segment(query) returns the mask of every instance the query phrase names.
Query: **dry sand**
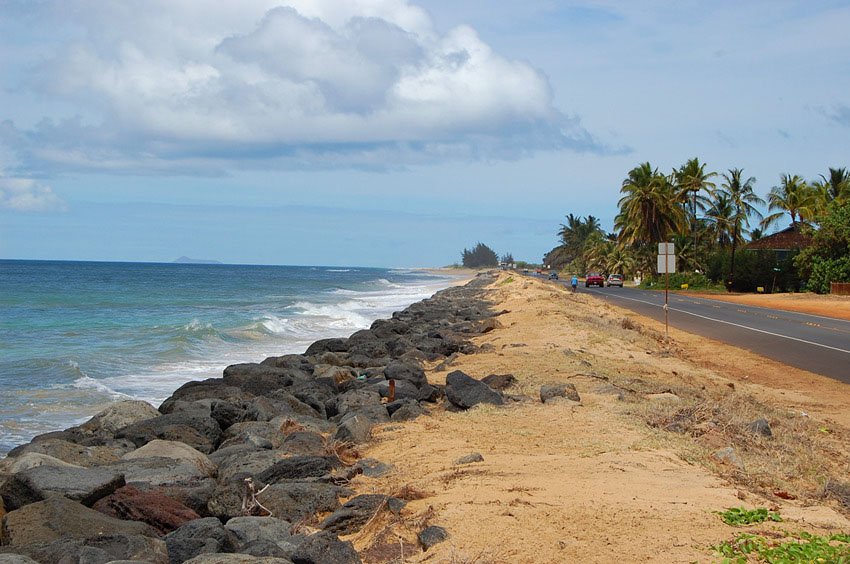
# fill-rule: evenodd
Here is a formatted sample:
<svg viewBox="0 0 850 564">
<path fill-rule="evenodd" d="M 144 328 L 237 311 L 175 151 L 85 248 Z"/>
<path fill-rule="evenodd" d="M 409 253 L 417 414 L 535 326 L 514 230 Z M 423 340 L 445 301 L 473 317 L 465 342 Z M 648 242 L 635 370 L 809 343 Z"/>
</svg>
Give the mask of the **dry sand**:
<svg viewBox="0 0 850 564">
<path fill-rule="evenodd" d="M 823 496 L 823 480 L 850 475 L 850 386 L 775 363 L 748 352 L 673 330 L 670 343 L 664 342 L 659 324 L 593 298 L 540 280 L 501 273 L 489 292 L 495 310 L 509 310 L 498 318 L 502 327 L 475 339 L 482 350 L 427 369 L 431 382 L 443 383 L 448 372 L 459 369 L 478 379 L 491 374 L 514 374 L 519 383 L 506 392 L 526 399 L 502 407 L 478 406 L 466 412 L 451 412 L 438 408 L 412 422 L 376 427 L 373 441 L 360 454 L 394 465 L 394 473 L 378 480 L 359 476 L 351 484 L 360 493 L 378 492 L 401 496 L 410 500 L 399 517 L 382 517 L 351 538 L 367 562 L 710 562 L 719 560 L 710 547 L 742 531 L 724 524 L 715 512 L 736 506 L 777 508 L 786 521 L 748 528 L 746 532 L 807 531 L 815 533 L 850 532 L 850 507 Z M 580 404 L 566 400 L 543 404 L 538 400 L 541 383 L 573 382 L 582 398 Z M 423 553 L 416 545 L 416 533 L 430 523 L 448 530 L 450 539 Z M 772 439 L 750 439 L 733 431 L 763 413 L 775 431 Z M 733 445 L 742 459 L 740 464 L 724 464 L 710 457 L 715 449 Z M 480 453 L 484 461 L 460 465 L 455 461 L 471 453 Z M 690 425 L 687 432 L 670 432 L 669 421 Z M 784 500 L 774 495 L 779 489 L 792 492 L 796 500 Z"/>
</svg>

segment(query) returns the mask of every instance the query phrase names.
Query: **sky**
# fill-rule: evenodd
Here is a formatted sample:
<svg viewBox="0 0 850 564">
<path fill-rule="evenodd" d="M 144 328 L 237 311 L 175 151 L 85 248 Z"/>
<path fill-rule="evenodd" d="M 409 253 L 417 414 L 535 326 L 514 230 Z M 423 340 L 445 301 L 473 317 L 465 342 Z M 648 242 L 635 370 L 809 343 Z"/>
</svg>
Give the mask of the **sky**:
<svg viewBox="0 0 850 564">
<path fill-rule="evenodd" d="M 785 172 L 815 180 L 830 167 L 850 166 L 850 1 L 534 0 L 496 2 L 481 0 L 242 0 L 235 2 L 192 0 L 1 0 L 0 5 L 0 258 L 169 262 L 180 256 L 234 263 L 408 267 L 458 263 L 462 250 L 482 241 L 500 254 L 536 263 L 557 243 L 557 232 L 566 214 L 595 215 L 612 231 L 621 184 L 630 169 L 647 160 L 666 173 L 695 156 L 717 172 L 740 166 L 763 197 Z"/>
</svg>

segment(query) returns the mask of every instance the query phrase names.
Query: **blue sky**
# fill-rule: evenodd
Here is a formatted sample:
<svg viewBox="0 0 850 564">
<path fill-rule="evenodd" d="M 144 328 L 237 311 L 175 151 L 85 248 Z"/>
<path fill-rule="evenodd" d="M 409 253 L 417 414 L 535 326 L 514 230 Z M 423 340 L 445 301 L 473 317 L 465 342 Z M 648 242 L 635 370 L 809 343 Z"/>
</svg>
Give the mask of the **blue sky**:
<svg viewBox="0 0 850 564">
<path fill-rule="evenodd" d="M 597 215 L 611 229 L 621 182 L 629 169 L 646 160 L 666 171 L 697 155 L 717 172 L 742 166 L 764 196 L 784 172 L 813 180 L 828 168 L 850 164 L 850 2 L 824 1 L 493 1 L 310 0 L 180 1 L 8 0 L 0 4 L 0 258 L 168 261 L 182 255 L 239 263 L 417 266 L 442 265 L 458 261 L 461 250 L 480 241 L 520 259 L 536 261 L 556 243 L 556 232 L 566 213 Z"/>
</svg>

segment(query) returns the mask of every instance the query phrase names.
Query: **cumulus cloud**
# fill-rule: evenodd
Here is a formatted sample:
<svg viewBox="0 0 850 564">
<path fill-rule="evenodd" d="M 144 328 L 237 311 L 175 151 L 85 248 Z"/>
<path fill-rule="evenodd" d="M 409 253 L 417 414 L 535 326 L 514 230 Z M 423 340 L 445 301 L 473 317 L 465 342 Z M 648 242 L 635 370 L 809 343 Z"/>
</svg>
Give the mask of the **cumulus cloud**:
<svg viewBox="0 0 850 564">
<path fill-rule="evenodd" d="M 51 211 L 62 211 L 66 209 L 66 204 L 53 191 L 51 187 L 29 179 L 4 177 L 0 176 L 0 208 L 4 208 L 26 212 Z"/>
<path fill-rule="evenodd" d="M 516 158 L 533 151 L 568 149 L 600 152 L 606 150 L 579 122 L 556 109 L 546 76 L 526 62 L 513 60 L 494 51 L 471 27 L 461 26 L 441 34 L 424 10 L 403 0 L 247 0 L 237 3 L 196 0 L 104 3 L 92 0 L 64 0 L 53 7 L 70 20 L 68 36 L 29 85 L 79 109 L 73 119 L 50 116 L 36 127 L 15 129 L 18 151 L 27 162 L 44 164 L 45 168 L 174 169 L 190 170 L 275 163 L 302 166 L 369 166 L 457 158 Z"/>
</svg>

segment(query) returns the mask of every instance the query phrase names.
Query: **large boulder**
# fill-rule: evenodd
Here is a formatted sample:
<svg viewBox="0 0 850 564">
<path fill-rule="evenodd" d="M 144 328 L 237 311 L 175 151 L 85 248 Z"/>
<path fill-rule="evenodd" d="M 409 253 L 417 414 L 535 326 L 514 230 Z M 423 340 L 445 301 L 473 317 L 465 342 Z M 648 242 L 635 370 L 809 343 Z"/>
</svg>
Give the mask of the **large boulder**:
<svg viewBox="0 0 850 564">
<path fill-rule="evenodd" d="M 286 416 L 296 420 L 304 418 L 318 418 L 323 417 L 322 413 L 309 404 L 304 402 L 291 393 L 287 390 L 280 389 L 269 393 L 267 397 L 274 402 L 279 411 L 278 415 Z"/>
<path fill-rule="evenodd" d="M 120 429 L 132 424 L 159 416 L 159 411 L 147 402 L 135 400 L 126 400 L 112 404 L 78 427 L 79 430 L 88 435 L 113 436 Z"/>
<path fill-rule="evenodd" d="M 365 494 L 354 497 L 320 523 L 319 528 L 340 535 L 348 535 L 357 532 L 379 512 L 384 509 L 389 499 L 387 495 L 375 494 Z"/>
<path fill-rule="evenodd" d="M 47 543 L 32 544 L 16 547 L 15 550 L 26 553 L 38 562 L 46 562 L 96 564 L 145 561 L 154 564 L 168 564 L 167 550 L 164 540 L 140 535 L 112 534 L 87 538 L 64 538 Z M 7 562 L 3 555 L 0 555 L 0 562 Z"/>
<path fill-rule="evenodd" d="M 275 448 L 274 440 L 281 434 L 274 431 L 272 426 L 267 422 L 244 422 L 233 426 L 240 428 L 233 435 L 223 441 L 215 452 L 210 455 L 212 461 L 212 456 L 216 453 L 223 450 L 227 452 L 234 447 L 245 447 L 249 450 L 266 450 Z M 245 423 L 260 423 L 260 425 L 253 425 L 246 427 L 241 427 Z M 221 460 L 226 457 L 219 456 L 218 459 Z"/>
<path fill-rule="evenodd" d="M 343 416 L 351 411 L 357 411 L 366 406 L 381 406 L 381 396 L 376 390 L 357 389 L 359 390 L 351 390 L 340 395 L 329 402 L 326 406 L 328 413 Z"/>
<path fill-rule="evenodd" d="M 320 355 L 325 352 L 348 352 L 348 339 L 342 338 L 330 338 L 316 341 L 308 347 L 304 354 L 306 356 L 315 356 Z"/>
<path fill-rule="evenodd" d="M 244 363 L 227 366 L 223 372 L 225 384 L 238 387 L 254 395 L 265 395 L 272 391 L 283 388 L 292 384 L 295 379 L 287 368 L 279 368 L 265 364 Z"/>
<path fill-rule="evenodd" d="M 261 494 L 257 496 L 258 500 L 273 513 L 274 517 L 295 523 L 315 514 L 334 511 L 340 506 L 339 497 L 353 494 L 348 490 L 336 485 L 317 482 L 283 482 L 271 485 Z"/>
<path fill-rule="evenodd" d="M 208 476 L 214 476 L 216 472 L 216 465 L 203 453 L 184 443 L 173 441 L 168 441 L 156 439 L 122 456 L 122 460 L 129 460 L 159 457 L 173 459 L 185 463 L 195 465 L 199 471 Z"/>
<path fill-rule="evenodd" d="M 212 452 L 219 443 L 221 438 L 221 428 L 216 420 L 198 411 L 188 411 L 177 413 L 171 413 L 147 420 L 135 423 L 121 429 L 116 434 L 116 438 L 126 438 L 133 442 L 136 446 L 140 447 L 156 439 L 161 439 L 182 442 L 206 454 Z"/>
<path fill-rule="evenodd" d="M 209 517 L 188 522 L 165 537 L 170 563 L 175 564 L 180 564 L 198 555 L 225 552 L 234 552 L 238 545 L 238 540 L 235 534 L 225 528 L 217 518 Z"/>
<path fill-rule="evenodd" d="M 498 405 L 502 405 L 504 402 L 501 394 L 483 383 L 458 370 L 447 375 L 446 382 L 445 393 L 448 400 L 454 405 L 462 409 L 468 409 L 480 403 L 484 403 Z"/>
<path fill-rule="evenodd" d="M 272 484 L 287 480 L 292 480 L 321 477 L 330 474 L 333 469 L 341 466 L 341 462 L 336 456 L 322 456 L 296 455 L 281 460 L 259 474 L 258 479 L 265 484 Z"/>
<path fill-rule="evenodd" d="M 285 554 L 291 554 L 295 548 L 295 544 L 292 540 L 292 536 L 290 532 L 291 524 L 284 520 L 273 517 L 242 516 L 228 520 L 224 527 L 235 535 L 238 540 L 238 548 L 240 552 L 246 547 L 257 541 L 268 541 L 273 543 L 283 550 Z"/>
<path fill-rule="evenodd" d="M 145 523 L 119 520 L 108 516 L 63 497 L 53 497 L 46 500 L 31 504 L 6 514 L 2 522 L 2 534 L 3 544 L 18 546 L 40 543 L 47 543 L 64 538 L 87 538 L 123 534 L 156 537 L 157 533 Z"/>
<path fill-rule="evenodd" d="M 262 361 L 261 364 L 282 368 L 301 371 L 305 377 L 312 372 L 312 362 L 305 355 L 295 354 L 290 354 L 276 357 L 269 357 Z"/>
<path fill-rule="evenodd" d="M 76 465 L 68 463 L 57 458 L 44 454 L 32 452 L 27 452 L 17 457 L 10 457 L 0 461 L 0 474 L 14 474 L 32 468 L 45 465 L 50 466 L 81 467 Z"/>
<path fill-rule="evenodd" d="M 85 446 L 62 439 L 45 438 L 15 448 L 8 453 L 8 457 L 16 457 L 28 453 L 44 454 L 73 465 L 87 467 L 96 466 L 119 460 L 120 456 L 134 448 L 133 444 L 128 442 L 125 446 L 120 444 L 112 446 Z"/>
<path fill-rule="evenodd" d="M 333 436 L 333 440 L 337 442 L 355 444 L 359 444 L 367 442 L 371 437 L 371 432 L 373 425 L 372 419 L 363 415 L 355 413 L 345 417 L 339 422 L 336 432 Z M 385 414 L 387 409 L 384 409 Z"/>
<path fill-rule="evenodd" d="M 126 483 L 144 489 L 149 489 L 157 487 L 197 487 L 208 481 L 213 481 L 206 471 L 200 469 L 197 464 L 172 458 L 160 457 L 147 457 L 145 458 L 134 458 L 123 460 L 110 464 L 107 468 L 111 469 L 124 475 Z"/>
<path fill-rule="evenodd" d="M 343 542 L 335 535 L 324 531 L 310 536 L 300 544 L 291 559 L 294 564 L 360 564 L 361 560 L 351 542 Z"/>
<path fill-rule="evenodd" d="M 258 556 L 240 553 L 238 554 L 201 554 L 189 560 L 184 564 L 292 564 L 292 561 L 287 558 L 280 557 Z"/>
<path fill-rule="evenodd" d="M 0 494 L 6 509 L 11 510 L 55 496 L 60 496 L 90 506 L 98 500 L 125 485 L 124 475 L 108 468 L 86 468 L 70 466 L 48 466 L 44 465 L 25 470 L 14 475 L 0 487 Z"/>
<path fill-rule="evenodd" d="M 126 486 L 97 501 L 92 508 L 102 513 L 118 519 L 143 522 L 149 525 L 160 534 L 165 535 L 178 528 L 187 522 L 201 517 L 196 512 L 171 497 L 155 491 L 141 491 L 132 486 Z"/>
<path fill-rule="evenodd" d="M 207 399 L 229 401 L 235 403 L 253 398 L 253 394 L 245 391 L 238 387 L 227 384 L 220 377 L 201 381 L 190 381 L 180 387 L 167 399 L 159 406 L 159 412 L 166 414 L 171 413 L 176 402 L 180 401 L 191 402 Z"/>
<path fill-rule="evenodd" d="M 305 431 L 296 431 L 285 435 L 280 444 L 280 450 L 290 454 L 313 455 L 319 456 L 325 454 L 326 450 L 326 441 L 323 435 L 319 433 L 303 430 Z"/>
<path fill-rule="evenodd" d="M 5 564 L 39 564 L 39 562 L 25 555 L 10 552 L 0 552 L 0 559 L 0 563 Z M 3 551 L 5 549 L 0 548 L 0 551 Z"/>
<path fill-rule="evenodd" d="M 236 478 L 241 479 L 250 476 L 250 477 L 261 475 L 282 460 L 289 456 L 286 452 L 277 450 L 258 450 L 260 451 L 247 452 L 234 455 L 225 459 L 219 464 L 218 473 L 219 481 L 223 483 L 228 482 Z"/>
<path fill-rule="evenodd" d="M 244 421 L 249 420 L 250 416 L 246 407 L 245 402 L 234 403 L 229 401 L 221 400 L 214 400 L 211 405 L 210 412 L 210 416 L 218 422 L 222 430 L 225 430 L 234 424 Z"/>
<path fill-rule="evenodd" d="M 399 381 L 405 381 L 410 383 L 419 388 L 427 383 L 427 379 L 424 370 L 419 366 L 415 364 L 397 361 L 389 363 L 384 372 L 387 380 L 391 379 Z"/>
</svg>

